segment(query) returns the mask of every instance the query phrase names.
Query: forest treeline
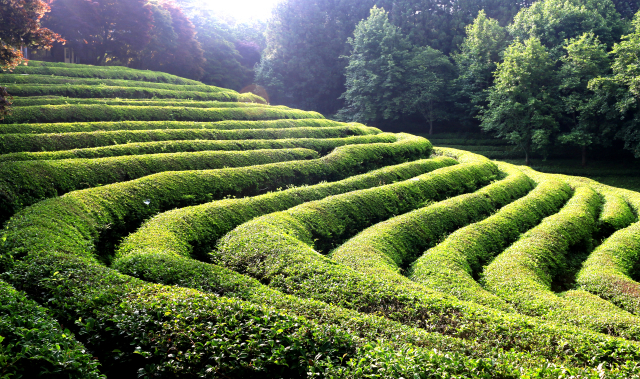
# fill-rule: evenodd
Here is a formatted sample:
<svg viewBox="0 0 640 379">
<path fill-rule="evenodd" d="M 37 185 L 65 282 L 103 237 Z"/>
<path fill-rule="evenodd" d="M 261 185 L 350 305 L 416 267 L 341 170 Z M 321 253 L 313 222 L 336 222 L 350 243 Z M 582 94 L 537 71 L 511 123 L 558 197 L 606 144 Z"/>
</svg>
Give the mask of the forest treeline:
<svg viewBox="0 0 640 379">
<path fill-rule="evenodd" d="M 638 129 L 639 37 L 638 0 L 543 0 L 539 1 L 483 0 L 284 0 L 276 6 L 268 22 L 238 23 L 195 0 L 47 0 L 40 17 L 42 25 L 57 34 L 89 64 L 118 65 L 161 71 L 236 90 L 255 82 L 266 88 L 271 103 L 319 112 L 344 121 L 358 121 L 377 126 L 412 123 L 422 124 L 425 132 L 459 130 L 484 130 L 519 146 L 526 157 L 535 152 L 545 156 L 560 146 L 573 146 L 583 151 L 583 160 L 589 149 L 624 142 L 625 147 L 640 157 L 640 133 Z M 1 0 L 8 3 L 43 4 L 42 0 Z"/>
</svg>

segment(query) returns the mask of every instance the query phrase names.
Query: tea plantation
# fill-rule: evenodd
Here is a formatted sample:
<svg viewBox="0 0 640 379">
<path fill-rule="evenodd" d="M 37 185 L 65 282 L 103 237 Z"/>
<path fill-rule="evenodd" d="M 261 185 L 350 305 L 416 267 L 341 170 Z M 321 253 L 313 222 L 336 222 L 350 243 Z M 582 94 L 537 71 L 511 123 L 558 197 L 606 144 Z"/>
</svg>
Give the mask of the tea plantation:
<svg viewBox="0 0 640 379">
<path fill-rule="evenodd" d="M 434 148 L 426 138 L 403 133 L 393 134 L 359 124 L 334 122 L 317 113 L 267 105 L 261 98 L 157 72 L 32 61 L 0 77 L 14 97 L 14 107 L 0 127 L 0 377 L 117 378 L 157 377 L 212 378 L 640 378 L 640 193 L 607 186 L 585 178 L 542 173 L 452 148 Z"/>
</svg>

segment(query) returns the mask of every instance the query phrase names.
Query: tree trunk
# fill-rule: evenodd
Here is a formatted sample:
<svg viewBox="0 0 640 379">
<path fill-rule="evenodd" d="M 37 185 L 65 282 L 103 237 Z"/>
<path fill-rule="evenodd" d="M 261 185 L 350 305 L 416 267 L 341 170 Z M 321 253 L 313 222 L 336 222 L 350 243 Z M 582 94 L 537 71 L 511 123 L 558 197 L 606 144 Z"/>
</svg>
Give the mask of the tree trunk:
<svg viewBox="0 0 640 379">
<path fill-rule="evenodd" d="M 433 133 L 433 121 L 431 120 L 429 120 L 429 126 L 430 124 L 429 131 L 429 135 L 432 135 Z"/>
<path fill-rule="evenodd" d="M 525 164 L 526 166 L 530 166 L 529 154 L 527 150 L 525 150 Z"/>
<path fill-rule="evenodd" d="M 582 146 L 582 165 L 583 169 L 585 166 L 586 168 L 587 160 L 586 146 Z"/>
</svg>

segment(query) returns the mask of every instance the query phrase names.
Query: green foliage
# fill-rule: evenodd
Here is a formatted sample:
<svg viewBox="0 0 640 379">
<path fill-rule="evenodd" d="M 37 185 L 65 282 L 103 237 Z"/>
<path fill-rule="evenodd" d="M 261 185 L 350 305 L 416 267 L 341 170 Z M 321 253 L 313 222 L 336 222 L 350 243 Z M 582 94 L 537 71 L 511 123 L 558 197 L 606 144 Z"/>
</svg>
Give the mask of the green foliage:
<svg viewBox="0 0 640 379">
<path fill-rule="evenodd" d="M 6 84 L 36 85 L 57 84 L 82 85 L 108 86 L 125 87 L 140 87 L 164 89 L 178 91 L 216 92 L 229 92 L 228 89 L 201 84 L 179 84 L 156 82 L 148 82 L 137 80 L 114 79 L 96 78 L 86 78 L 38 75 L 39 74 L 25 76 L 12 74 L 0 74 L 0 82 Z"/>
<path fill-rule="evenodd" d="M 179 91 L 165 89 L 141 87 L 95 86 L 87 85 L 77 85 L 71 86 L 70 85 L 14 85 L 10 86 L 11 93 L 20 96 L 61 96 L 87 98 L 101 98 L 110 97 L 150 99 L 154 98 L 179 99 L 189 99 L 211 101 L 240 101 L 265 103 L 264 99 L 252 94 L 239 94 L 234 91 L 229 90 L 217 92 L 201 92 L 185 90 Z"/>
<path fill-rule="evenodd" d="M 576 271 L 574 260 L 581 255 L 586 256 L 590 251 L 592 234 L 595 230 L 597 216 L 602 200 L 594 190 L 586 186 L 580 186 L 575 189 L 574 195 L 558 213 L 543 220 L 541 224 L 523 234 L 518 241 L 500 254 L 483 272 L 482 282 L 485 288 L 513 304 L 519 312 L 547 319 L 571 323 L 595 330 L 636 340 L 640 337 L 638 326 L 638 319 L 599 298 L 582 291 L 569 291 L 558 295 L 554 293 L 566 290 L 566 283 Z"/>
<path fill-rule="evenodd" d="M 562 47 L 565 40 L 579 37 L 585 33 L 590 32 L 595 34 L 601 42 L 610 47 L 615 43 L 626 30 L 627 25 L 620 16 L 611 0 L 546 0 L 533 3 L 530 7 L 522 9 L 515 17 L 512 24 L 508 28 L 512 36 L 521 40 L 532 38 L 539 39 L 544 46 L 549 50 L 554 59 L 558 59 L 562 54 Z"/>
<path fill-rule="evenodd" d="M 387 13 L 382 9 L 373 7 L 369 17 L 358 24 L 354 32 L 354 37 L 349 39 L 352 50 L 349 58 L 349 64 L 346 69 L 346 91 L 342 97 L 346 100 L 347 106 L 345 112 L 347 116 L 355 121 L 375 122 L 381 119 L 397 119 L 406 105 L 405 95 L 407 91 L 405 75 L 405 71 L 412 57 L 410 53 L 411 46 L 407 39 L 401 35 L 400 30 L 389 22 Z"/>
<path fill-rule="evenodd" d="M 85 132 L 54 134 L 6 134 L 0 135 L 0 152 L 6 153 L 17 152 L 66 150 L 142 142 L 180 140 L 209 140 L 264 139 L 307 138 L 324 138 L 331 137 L 336 138 L 357 135 L 376 134 L 380 132 L 378 129 L 355 125 L 344 126 L 320 128 L 308 127 L 294 127 L 282 129 L 260 129 L 256 130 L 246 129 L 233 130 L 197 129 L 186 129 L 170 130 L 172 129 L 105 131 Z"/>
<path fill-rule="evenodd" d="M 99 104 L 74 104 L 72 105 L 61 105 L 27 106 L 15 108 L 10 115 L 5 118 L 4 123 L 40 123 L 111 121 L 157 121 L 164 120 L 187 121 L 222 121 L 230 119 L 241 120 L 262 120 L 308 118 L 322 118 L 320 113 L 269 107 L 205 108 L 193 108 L 182 106 L 126 106 Z"/>
<path fill-rule="evenodd" d="M 553 73 L 554 62 L 545 47 L 535 38 L 530 38 L 523 43 L 518 41 L 509 46 L 505 52 L 503 62 L 499 63 L 495 76 L 495 83 L 489 90 L 487 107 L 483 111 L 481 117 L 482 122 L 481 126 L 484 131 L 494 133 L 497 137 L 505 139 L 523 150 L 528 165 L 529 154 L 533 150 L 538 150 L 544 153 L 552 142 L 551 138 L 553 133 L 557 130 L 557 122 L 556 118 L 559 110 L 556 99 L 555 80 Z"/>
<path fill-rule="evenodd" d="M 570 188 L 565 183 L 549 180 L 538 184 L 535 189 L 523 197 L 503 207 L 486 219 L 458 229 L 435 247 L 428 250 L 414 262 L 409 275 L 410 279 L 430 287 L 457 297 L 463 300 L 485 305 L 492 308 L 513 311 L 512 306 L 484 289 L 476 281 L 484 266 L 510 244 L 516 241 L 522 233 L 538 224 L 543 218 L 556 212 L 570 196 Z M 514 168 L 506 168 L 506 170 L 513 172 Z"/>
<path fill-rule="evenodd" d="M 134 179 L 165 171 L 200 170 L 208 170 L 221 168 L 250 166 L 278 162 L 311 159 L 317 158 L 318 154 L 314 150 L 294 148 L 290 149 L 259 150 L 242 152 L 222 152 L 208 151 L 192 153 L 171 153 L 90 159 L 67 159 L 50 161 L 46 160 L 17 162 L 6 162 L 0 168 L 0 220 L 3 221 L 18 210 L 48 197 L 60 196 L 71 191 Z"/>
<path fill-rule="evenodd" d="M 502 52 L 507 48 L 507 34 L 505 28 L 501 27 L 497 20 L 488 18 L 483 9 L 473 22 L 465 28 L 466 36 L 459 48 L 460 52 L 453 55 L 459 75 L 454 81 L 457 91 L 458 107 L 463 110 L 469 119 L 476 118 L 479 108 L 487 105 L 487 91 L 494 83 L 493 73 L 497 70 L 497 65 L 501 60 Z"/>
<path fill-rule="evenodd" d="M 590 81 L 602 75 L 606 75 L 609 70 L 610 64 L 604 45 L 599 43 L 598 38 L 590 31 L 577 38 L 568 40 L 565 47 L 568 54 L 561 59 L 562 65 L 558 73 L 560 84 L 559 88 L 565 113 L 570 121 L 566 122 L 571 127 L 557 139 L 562 143 L 569 143 L 583 147 L 583 153 L 586 154 L 586 147 L 598 143 L 605 146 L 609 145 L 613 138 L 611 131 L 615 129 L 615 124 L 601 115 L 602 99 L 587 88 Z M 586 156 L 583 154 L 583 166 L 586 164 Z"/>
<path fill-rule="evenodd" d="M 403 283 L 407 281 L 404 268 L 422 263 L 424 268 L 424 257 L 416 261 L 422 251 L 437 244 L 441 246 L 440 240 L 442 236 L 473 222 L 481 220 L 494 211 L 526 193 L 532 186 L 531 179 L 516 169 L 509 169 L 499 174 L 508 174 L 505 178 L 483 187 L 474 192 L 452 197 L 434 204 L 430 204 L 410 212 L 392 218 L 367 228 L 334 250 L 330 255 L 332 259 L 357 271 L 393 282 Z M 490 306 L 496 309 L 511 310 L 506 304 L 494 301 Z M 417 278 L 421 269 L 415 270 L 407 275 L 410 279 L 420 282 Z M 465 182 L 466 189 L 476 187 L 473 182 Z M 436 271 L 440 272 L 445 267 L 438 267 Z M 439 286 L 430 286 L 431 289 Z"/>
<path fill-rule="evenodd" d="M 446 97 L 445 87 L 452 75 L 453 67 L 449 59 L 440 52 L 429 47 L 414 48 L 402 34 L 399 29 L 391 24 L 385 11 L 374 7 L 371 11 L 371 15 L 356 26 L 353 39 L 348 39 L 352 49 L 346 72 L 346 91 L 342 96 L 346 102 L 346 108 L 339 112 L 341 117 L 357 121 L 377 123 L 380 119 L 397 119 L 403 114 L 421 114 L 429 125 L 430 135 L 433 130 L 433 122 L 448 117 L 442 106 Z"/>
<path fill-rule="evenodd" d="M 0 162 L 67 159 L 80 158 L 101 158 L 105 157 L 167 153 L 188 152 L 213 150 L 228 151 L 247 151 L 261 149 L 276 149 L 305 148 L 314 150 L 321 154 L 327 154 L 336 147 L 351 144 L 365 144 L 383 142 L 396 142 L 396 136 L 389 133 L 381 133 L 374 135 L 367 135 L 338 138 L 288 138 L 277 140 L 272 139 L 244 140 L 219 140 L 215 141 L 203 140 L 169 141 L 133 143 L 92 148 L 45 152 L 20 152 L 0 155 Z"/>
<path fill-rule="evenodd" d="M 167 83 L 189 85 L 201 85 L 202 83 L 197 81 L 178 77 L 174 75 L 158 72 L 137 70 L 119 66 L 95 66 L 87 65 L 30 61 L 28 66 L 18 66 L 13 71 L 14 74 L 21 74 L 50 75 L 70 77 L 89 78 L 115 79 L 134 80 L 149 82 Z"/>
<path fill-rule="evenodd" d="M 0 124 L 0 134 L 30 134 L 107 131 L 146 130 L 164 129 L 168 130 L 191 129 L 233 130 L 240 129 L 280 129 L 309 127 L 320 128 L 345 126 L 345 124 L 321 118 L 312 118 L 310 119 L 266 120 L 254 121 L 244 121 L 230 120 L 214 122 L 157 121 L 115 121 L 93 122 L 58 123 L 16 124 Z M 357 126 L 355 123 L 350 126 Z M 373 132 L 376 129 L 370 128 Z"/>
<path fill-rule="evenodd" d="M 74 337 L 68 329 L 63 330 L 60 324 L 52 317 L 50 312 L 3 281 L 0 281 L 0 372 L 3 378 L 30 378 L 40 376 L 45 376 L 55 378 L 105 378 L 99 372 L 98 368 L 99 364 Z"/>
</svg>

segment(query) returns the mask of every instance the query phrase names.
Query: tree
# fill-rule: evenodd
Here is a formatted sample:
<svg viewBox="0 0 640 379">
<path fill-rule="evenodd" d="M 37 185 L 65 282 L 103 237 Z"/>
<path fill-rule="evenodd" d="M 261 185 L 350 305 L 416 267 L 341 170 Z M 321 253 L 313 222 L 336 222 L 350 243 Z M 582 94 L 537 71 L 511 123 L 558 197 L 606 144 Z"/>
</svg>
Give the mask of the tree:
<svg viewBox="0 0 640 379">
<path fill-rule="evenodd" d="M 420 114 L 429 124 L 429 134 L 433 134 L 433 122 L 447 118 L 448 114 L 445 110 L 446 87 L 453 74 L 453 66 L 449 59 L 439 51 L 429 47 L 415 47 L 411 45 L 398 28 L 389 22 L 388 15 L 383 9 L 373 7 L 369 17 L 357 25 L 353 38 L 349 39 L 352 49 L 346 71 L 346 90 L 343 96 L 348 106 L 340 112 L 340 116 L 357 121 L 376 123 L 382 119 L 397 119 L 403 114 Z"/>
<path fill-rule="evenodd" d="M 640 66 L 638 62 L 640 55 L 640 11 L 635 16 L 632 23 L 633 28 L 631 33 L 622 37 L 621 41 L 615 45 L 610 53 L 613 57 L 612 76 L 601 76 L 590 81 L 589 88 L 595 91 L 597 96 L 607 99 L 611 99 L 614 103 L 613 107 L 617 113 L 616 118 L 622 121 L 617 132 L 616 137 L 624 141 L 626 149 L 633 151 L 636 158 L 640 158 Z"/>
<path fill-rule="evenodd" d="M 284 0 L 274 11 L 267 30 L 267 47 L 257 72 L 256 81 L 268 89 L 274 104 L 283 104 L 303 109 L 310 109 L 326 113 L 334 113 L 343 106 L 339 97 L 345 90 L 345 74 L 347 62 L 339 57 L 349 54 L 350 46 L 346 41 L 353 33 L 356 25 L 369 15 L 369 10 L 375 5 L 388 11 L 390 23 L 399 27 L 412 45 L 419 47 L 429 46 L 446 54 L 452 53 L 463 39 L 465 26 L 473 20 L 481 9 L 485 9 L 488 16 L 499 19 L 503 24 L 507 24 L 522 6 L 528 6 L 532 1 L 492 0 L 370 0 L 363 1 L 348 0 Z"/>
<path fill-rule="evenodd" d="M 0 69 L 6 70 L 10 70 L 17 66 L 23 59 L 21 47 L 32 47 L 51 48 L 52 44 L 57 41 L 61 42 L 65 41 L 59 35 L 46 28 L 41 26 L 41 20 L 45 13 L 50 10 L 49 6 L 41 0 L 0 0 Z"/>
<path fill-rule="evenodd" d="M 58 32 L 67 39 L 70 46 L 80 51 L 89 51 L 85 56 L 90 62 L 98 65 L 114 60 L 126 65 L 137 56 L 146 46 L 149 42 L 153 19 L 150 7 L 145 0 L 56 0 L 52 3 L 50 15 L 45 19 L 45 25 Z"/>
<path fill-rule="evenodd" d="M 50 48 L 55 41 L 64 41 L 59 35 L 46 28 L 41 27 L 40 22 L 43 16 L 49 9 L 48 5 L 40 0 L 0 0 L 0 69 L 10 71 L 24 60 L 21 47 L 35 47 Z M 0 86 L 0 121 L 9 111 L 9 106 L 11 105 L 10 96 L 5 87 Z"/>
<path fill-rule="evenodd" d="M 559 110 L 557 104 L 557 98 L 554 74 L 554 62 L 548 51 L 537 38 L 530 38 L 523 43 L 517 40 L 506 49 L 503 62 L 498 64 L 496 72 L 494 85 L 490 88 L 488 98 L 489 103 L 481 112 L 481 128 L 520 147 L 524 151 L 526 164 L 529 164 L 530 153 L 534 150 L 541 151 L 544 155 L 552 142 L 552 136 L 556 131 L 558 126 L 556 120 Z"/>
<path fill-rule="evenodd" d="M 622 19 L 611 0 L 544 0 L 535 3 L 527 8 L 523 8 L 515 17 L 512 24 L 508 28 L 513 37 L 522 40 L 532 37 L 538 38 L 544 46 L 549 49 L 553 57 L 557 59 L 564 54 L 563 44 L 566 39 L 577 38 L 586 32 L 593 32 L 599 39 L 603 43 L 610 47 L 626 32 L 627 24 Z"/>
<path fill-rule="evenodd" d="M 466 27 L 466 36 L 460 47 L 460 52 L 453 55 L 459 75 L 453 83 L 456 89 L 457 105 L 467 115 L 467 123 L 477 117 L 479 107 L 486 106 L 487 91 L 493 83 L 493 73 L 501 59 L 501 54 L 507 46 L 508 35 L 505 29 L 498 24 L 497 20 L 488 18 L 484 11 L 480 11 L 474 22 Z"/>
<path fill-rule="evenodd" d="M 598 38 L 591 31 L 569 41 L 565 44 L 566 55 L 561 59 L 562 65 L 559 71 L 559 84 L 560 96 L 566 117 L 563 118 L 564 132 L 559 138 L 560 142 L 580 146 L 582 153 L 582 167 L 586 166 L 587 154 L 587 148 L 594 144 L 609 145 L 614 136 L 610 134 L 616 127 L 610 118 L 602 114 L 602 110 L 607 108 L 607 100 L 595 94 L 588 87 L 589 82 L 593 79 L 607 74 L 610 69 L 610 64 L 605 45 L 600 43 Z"/>
<path fill-rule="evenodd" d="M 206 61 L 203 66 L 204 72 L 201 80 L 205 83 L 231 89 L 239 90 L 245 86 L 251 84 L 253 79 L 253 72 L 252 68 L 243 66 L 241 62 L 243 57 L 236 48 L 236 39 L 230 26 L 208 13 L 204 13 L 192 19 L 195 25 L 197 34 L 197 38 L 204 51 L 204 57 Z"/>
<path fill-rule="evenodd" d="M 176 5 L 167 1 L 149 1 L 153 17 L 152 28 L 150 32 L 151 39 L 149 43 L 132 62 L 131 66 L 138 68 L 155 70 L 193 79 L 200 79 L 203 75 L 204 58 L 202 49 L 196 38 L 196 32 L 194 26 Z"/>
<path fill-rule="evenodd" d="M 406 74 L 406 92 L 404 101 L 405 107 L 403 111 L 410 114 L 415 113 L 420 113 L 429 125 L 429 134 L 433 135 L 433 122 L 448 119 L 450 115 L 447 111 L 447 105 L 449 85 L 454 73 L 454 67 L 450 60 L 441 52 L 427 46 L 415 49 Z"/>
<path fill-rule="evenodd" d="M 369 17 L 358 24 L 354 32 L 354 37 L 347 40 L 352 47 L 346 71 L 346 91 L 342 96 L 346 101 L 347 107 L 341 114 L 350 114 L 353 121 L 372 122 L 375 126 L 380 119 L 397 119 L 406 106 L 404 102 L 407 92 L 405 73 L 412 57 L 410 52 L 411 46 L 400 30 L 389 22 L 387 13 L 381 8 L 373 7 Z"/>
</svg>

